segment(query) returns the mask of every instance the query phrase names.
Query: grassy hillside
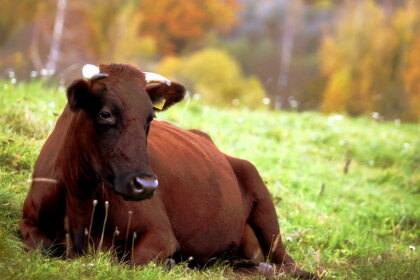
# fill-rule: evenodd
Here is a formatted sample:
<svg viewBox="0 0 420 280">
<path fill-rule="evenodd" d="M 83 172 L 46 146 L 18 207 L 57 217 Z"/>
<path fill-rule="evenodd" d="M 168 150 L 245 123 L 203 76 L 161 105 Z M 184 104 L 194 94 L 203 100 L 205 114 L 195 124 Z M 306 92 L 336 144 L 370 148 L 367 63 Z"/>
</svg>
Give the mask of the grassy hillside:
<svg viewBox="0 0 420 280">
<path fill-rule="evenodd" d="M 198 128 L 210 134 L 221 150 L 229 154 L 250 160 L 257 166 L 266 182 L 275 202 L 283 236 L 290 254 L 307 270 L 325 269 L 330 279 L 417 279 L 420 274 L 420 124 L 381 123 L 367 118 L 351 119 L 347 117 L 321 115 L 317 113 L 256 112 L 243 110 L 223 111 L 203 106 L 197 101 L 185 101 L 166 112 L 158 115 L 158 119 L 166 120 L 185 128 Z M 14 85 L 0 81 L 0 274 L 2 279 L 219 279 L 232 276 L 230 269 L 222 265 L 203 271 L 188 270 L 182 264 L 169 272 L 153 264 L 143 268 L 132 269 L 125 265 L 118 265 L 107 253 L 67 261 L 47 258 L 35 253 L 24 253 L 18 237 L 18 227 L 22 204 L 27 192 L 34 162 L 43 143 L 51 130 L 66 101 L 64 89 L 44 88 L 41 83 L 21 84 Z M 415 251 L 410 250 L 409 246 L 418 247 Z"/>
</svg>

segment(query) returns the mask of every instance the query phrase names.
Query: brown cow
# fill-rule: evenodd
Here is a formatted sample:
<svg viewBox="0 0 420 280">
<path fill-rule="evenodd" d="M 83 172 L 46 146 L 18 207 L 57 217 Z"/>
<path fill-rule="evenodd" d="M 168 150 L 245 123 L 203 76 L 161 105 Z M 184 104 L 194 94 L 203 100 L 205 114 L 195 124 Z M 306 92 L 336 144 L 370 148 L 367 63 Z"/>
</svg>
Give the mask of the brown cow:
<svg viewBox="0 0 420 280">
<path fill-rule="evenodd" d="M 256 264 L 268 259 L 272 262 L 277 271 L 306 278 L 317 277 L 313 274 L 297 269 L 293 260 L 286 252 L 281 240 L 276 213 L 268 191 L 255 167 L 249 162 L 228 156 L 219 151 L 207 135 L 197 130 L 184 130 L 165 122 L 153 121 L 155 110 L 152 104 L 164 102 L 163 111 L 184 98 L 185 89 L 181 84 L 175 83 L 148 85 L 146 81 L 156 81 L 163 77 L 146 78 L 144 73 L 129 65 L 112 64 L 100 66 L 100 73 L 88 80 L 83 79 L 75 81 L 67 89 L 68 103 L 58 120 L 55 128 L 43 147 L 35 166 L 32 185 L 24 204 L 21 234 L 27 250 L 39 248 L 58 253 L 66 251 L 68 256 L 86 252 L 88 243 L 97 248 L 114 249 L 122 259 L 141 265 L 154 261 L 193 259 L 196 265 L 204 265 L 216 257 L 248 261 Z"/>
</svg>

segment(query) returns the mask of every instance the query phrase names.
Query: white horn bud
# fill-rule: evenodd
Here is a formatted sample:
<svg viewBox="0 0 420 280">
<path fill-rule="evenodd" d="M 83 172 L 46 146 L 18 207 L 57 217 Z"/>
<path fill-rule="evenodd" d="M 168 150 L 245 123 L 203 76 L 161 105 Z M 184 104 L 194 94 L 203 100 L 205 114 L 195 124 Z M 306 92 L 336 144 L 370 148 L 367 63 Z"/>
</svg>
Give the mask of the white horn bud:
<svg viewBox="0 0 420 280">
<path fill-rule="evenodd" d="M 83 77 L 88 79 L 95 80 L 96 80 L 109 77 L 108 76 L 108 74 L 100 73 L 99 67 L 96 66 L 91 64 L 87 64 L 83 66 L 82 71 Z"/>
<path fill-rule="evenodd" d="M 144 72 L 146 81 L 147 84 L 152 83 L 158 83 L 165 84 L 168 86 L 172 85 L 171 84 L 171 81 L 168 79 L 158 74 L 149 72 Z"/>
</svg>

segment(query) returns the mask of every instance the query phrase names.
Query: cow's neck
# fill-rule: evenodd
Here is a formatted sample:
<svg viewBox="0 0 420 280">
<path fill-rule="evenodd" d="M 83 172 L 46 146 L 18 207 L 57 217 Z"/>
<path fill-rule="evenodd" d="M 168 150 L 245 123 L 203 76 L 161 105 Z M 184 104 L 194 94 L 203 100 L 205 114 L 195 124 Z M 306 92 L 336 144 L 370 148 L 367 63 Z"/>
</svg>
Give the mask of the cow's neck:
<svg viewBox="0 0 420 280">
<path fill-rule="evenodd" d="M 63 157 L 63 161 L 64 170 L 63 174 L 65 174 L 64 183 L 68 192 L 74 197 L 76 197 L 82 200 L 89 200 L 93 198 L 101 182 L 97 175 L 93 165 L 95 161 L 95 154 L 96 150 L 94 146 L 83 143 L 80 139 L 85 132 L 77 129 L 79 121 L 77 115 L 72 118 L 68 128 L 68 135 L 66 143 L 62 146 L 62 153 L 67 155 Z"/>
<path fill-rule="evenodd" d="M 84 232 L 90 228 L 93 209 L 96 208 L 95 212 L 95 216 L 101 215 L 101 207 L 93 207 L 93 201 L 98 199 L 100 204 L 103 196 L 101 189 L 103 192 L 102 181 L 97 176 L 92 164 L 91 154 L 95 152 L 79 142 L 77 131 L 74 131 L 75 121 L 70 125 L 67 141 L 63 148 L 63 152 L 65 155 L 63 164 L 65 177 L 63 181 L 67 193 L 66 198 L 66 215 L 68 219 L 68 229 L 65 230 L 71 234 L 72 240 L 72 246 L 75 253 L 79 253 L 86 249 L 87 241 L 87 237 Z"/>
</svg>

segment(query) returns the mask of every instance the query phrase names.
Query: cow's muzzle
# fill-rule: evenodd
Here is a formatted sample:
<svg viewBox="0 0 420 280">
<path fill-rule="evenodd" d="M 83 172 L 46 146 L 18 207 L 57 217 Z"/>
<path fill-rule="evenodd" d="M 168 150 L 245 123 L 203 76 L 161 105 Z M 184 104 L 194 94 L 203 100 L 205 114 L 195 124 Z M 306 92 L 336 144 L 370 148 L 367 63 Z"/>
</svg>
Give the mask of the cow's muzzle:
<svg viewBox="0 0 420 280">
<path fill-rule="evenodd" d="M 146 175 L 130 174 L 123 177 L 126 177 L 115 185 L 115 191 L 119 194 L 123 196 L 127 200 L 132 200 L 136 201 L 153 198 L 152 197 L 158 186 L 158 181 L 156 176 L 150 175 Z"/>
<path fill-rule="evenodd" d="M 140 199 L 147 199 L 152 197 L 155 191 L 158 186 L 158 180 L 153 178 L 154 179 L 144 179 L 140 177 L 135 176 L 130 183 L 130 186 L 135 194 L 140 196 Z"/>
</svg>

